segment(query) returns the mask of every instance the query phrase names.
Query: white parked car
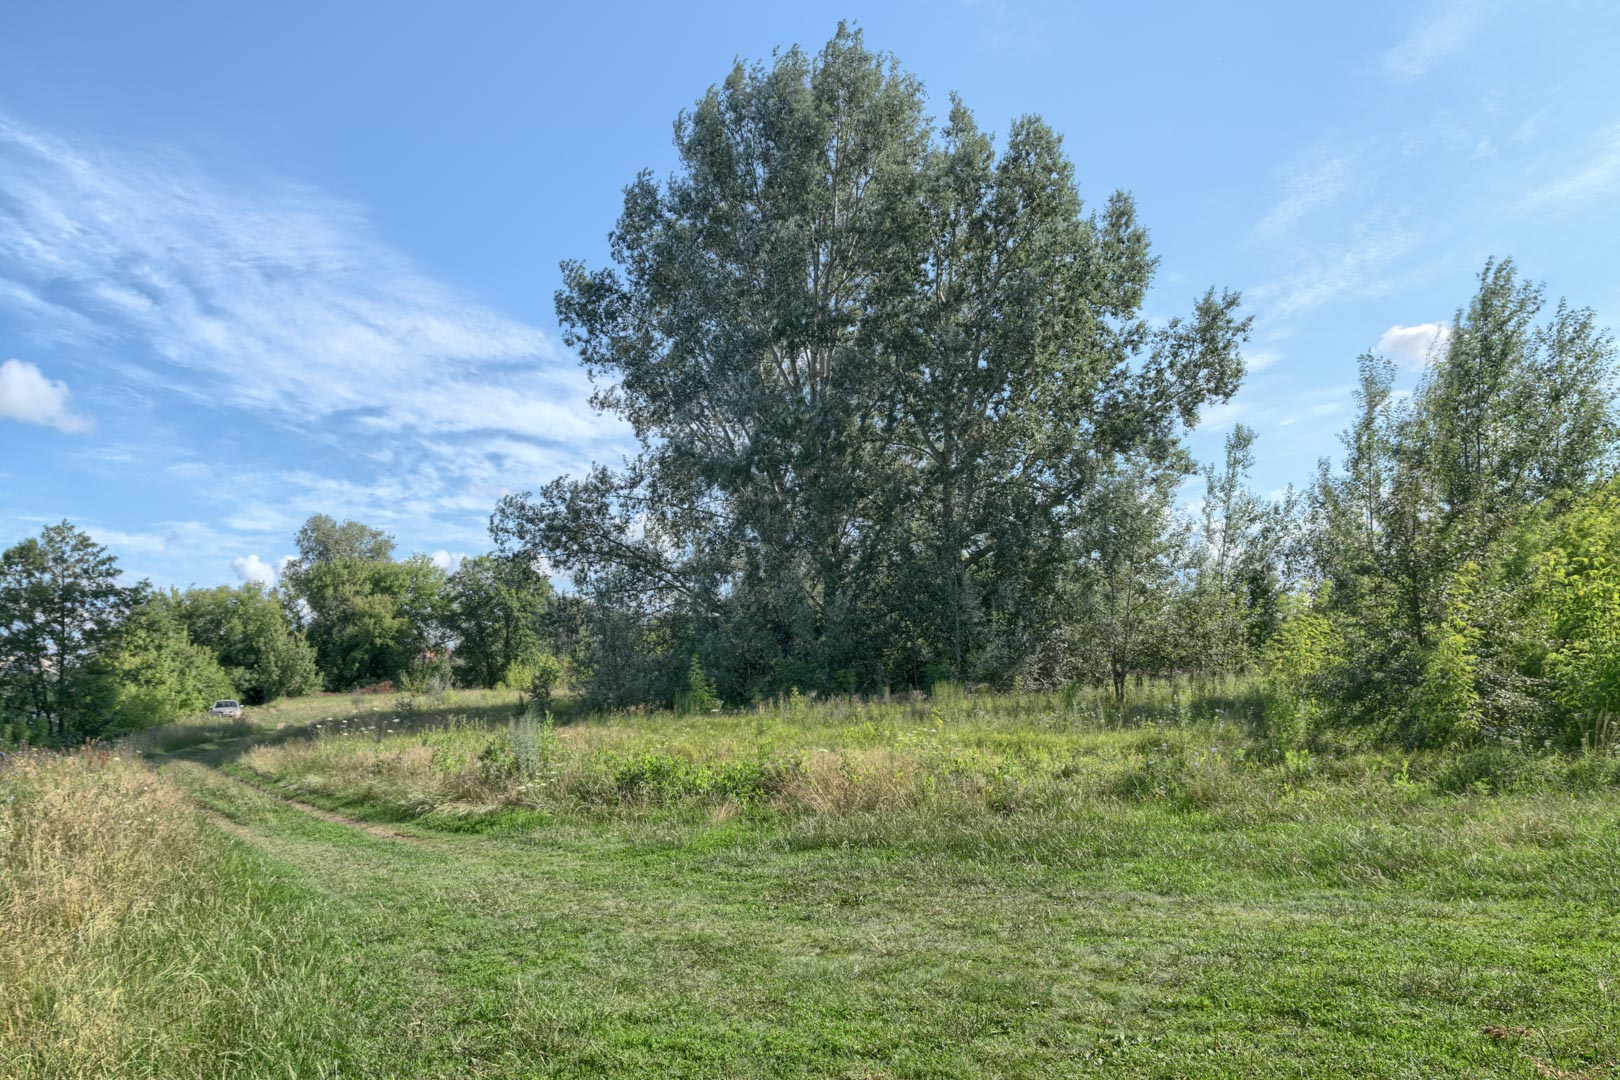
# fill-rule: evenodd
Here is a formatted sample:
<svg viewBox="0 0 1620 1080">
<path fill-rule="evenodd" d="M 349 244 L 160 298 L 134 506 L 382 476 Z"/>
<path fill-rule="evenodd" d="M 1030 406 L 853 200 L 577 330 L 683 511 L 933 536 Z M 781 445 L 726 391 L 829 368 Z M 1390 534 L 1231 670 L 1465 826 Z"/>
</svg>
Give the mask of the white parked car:
<svg viewBox="0 0 1620 1080">
<path fill-rule="evenodd" d="M 239 701 L 232 699 L 222 699 L 215 702 L 209 711 L 210 715 L 221 717 L 238 718 L 242 715 L 242 707 Z"/>
</svg>

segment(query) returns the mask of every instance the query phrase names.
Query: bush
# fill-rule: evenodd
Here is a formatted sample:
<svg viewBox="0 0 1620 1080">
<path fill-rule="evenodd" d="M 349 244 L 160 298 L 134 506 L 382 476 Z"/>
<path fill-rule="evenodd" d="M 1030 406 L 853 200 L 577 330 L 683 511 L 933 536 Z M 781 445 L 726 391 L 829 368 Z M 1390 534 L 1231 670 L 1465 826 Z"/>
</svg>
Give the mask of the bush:
<svg viewBox="0 0 1620 1080">
<path fill-rule="evenodd" d="M 480 760 L 493 779 L 513 778 L 526 781 L 547 781 L 555 777 L 561 752 L 555 733 L 551 714 L 537 709 L 532 703 L 523 714 L 510 722 L 502 738 L 493 739 L 480 756 Z"/>
<path fill-rule="evenodd" d="M 1323 598 L 1289 597 L 1285 602 L 1283 620 L 1262 654 L 1266 693 L 1264 715 L 1267 741 L 1280 752 L 1303 745 L 1317 731 L 1322 711 L 1317 688 L 1324 674 L 1341 660 L 1342 643 L 1330 619 L 1323 612 Z"/>
<path fill-rule="evenodd" d="M 1606 488 L 1569 513 L 1556 539 L 1540 561 L 1538 582 L 1544 617 L 1550 632 L 1550 652 L 1545 663 L 1553 681 L 1554 693 L 1567 718 L 1562 734 L 1568 744 L 1583 743 L 1602 749 L 1616 739 L 1613 717 L 1620 714 L 1620 484 Z"/>
<path fill-rule="evenodd" d="M 563 686 L 565 673 L 563 662 L 551 653 L 542 651 L 510 664 L 499 683 L 500 688 L 519 691 L 526 694 L 543 709 L 550 704 L 553 694 Z"/>
<path fill-rule="evenodd" d="M 687 689 L 676 695 L 675 706 L 676 711 L 684 715 L 707 713 L 718 711 L 720 703 L 712 682 L 707 678 L 698 656 L 694 654 L 688 672 Z"/>
<path fill-rule="evenodd" d="M 1476 684 L 1476 645 L 1479 634 L 1470 619 L 1471 599 L 1478 581 L 1478 567 L 1470 561 L 1454 576 L 1447 613 L 1431 646 L 1424 657 L 1423 677 L 1413 704 L 1413 741 L 1419 745 L 1438 746 L 1469 743 L 1478 736 L 1480 729 L 1480 699 Z"/>
<path fill-rule="evenodd" d="M 190 641 L 169 603 L 155 598 L 140 606 L 119 630 L 112 648 L 79 671 L 73 682 L 82 734 L 93 736 L 126 734 L 166 724 L 206 710 L 215 700 L 237 696 L 233 686 L 211 651 Z"/>
</svg>

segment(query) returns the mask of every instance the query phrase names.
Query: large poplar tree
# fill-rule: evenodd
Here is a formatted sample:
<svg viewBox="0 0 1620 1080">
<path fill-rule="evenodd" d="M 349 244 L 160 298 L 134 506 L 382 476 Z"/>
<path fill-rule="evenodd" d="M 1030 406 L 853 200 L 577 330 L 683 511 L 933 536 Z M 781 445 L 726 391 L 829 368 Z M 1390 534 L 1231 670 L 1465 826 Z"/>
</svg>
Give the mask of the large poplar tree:
<svg viewBox="0 0 1620 1080">
<path fill-rule="evenodd" d="M 1235 295 L 1205 294 L 1189 318 L 1153 328 L 1141 315 L 1155 262 L 1129 196 L 1116 193 L 1099 212 L 1087 212 L 1058 135 L 1034 116 L 1015 121 L 999 148 L 959 101 L 936 130 L 920 83 L 845 27 L 817 54 L 788 49 L 767 66 L 739 64 L 675 123 L 679 170 L 663 184 L 645 172 L 627 187 L 606 270 L 568 262 L 556 306 L 568 340 L 599 384 L 596 404 L 633 424 L 642 452 L 624 471 L 599 469 L 502 502 L 493 532 L 508 549 L 545 557 L 600 602 L 662 621 L 687 646 L 670 649 L 679 670 L 695 646 L 725 691 L 918 679 L 925 671 L 1012 678 L 1033 639 L 1052 629 L 1054 584 L 1066 568 L 1066 537 L 1101 477 L 1125 454 L 1154 468 L 1185 469 L 1177 437 L 1205 403 L 1231 395 L 1242 377 Z"/>
</svg>

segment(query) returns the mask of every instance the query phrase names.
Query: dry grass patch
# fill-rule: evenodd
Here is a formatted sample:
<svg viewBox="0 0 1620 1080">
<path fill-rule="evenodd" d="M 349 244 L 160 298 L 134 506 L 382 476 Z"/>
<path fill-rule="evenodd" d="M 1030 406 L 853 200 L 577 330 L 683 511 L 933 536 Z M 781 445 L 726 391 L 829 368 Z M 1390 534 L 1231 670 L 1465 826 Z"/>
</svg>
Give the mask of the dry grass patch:
<svg viewBox="0 0 1620 1080">
<path fill-rule="evenodd" d="M 335 988 L 316 943 L 319 932 L 305 909 L 279 904 L 273 890 L 250 887 L 245 866 L 177 788 L 149 766 L 125 754 L 92 749 L 70 754 L 35 752 L 0 758 L 0 999 L 0 1074 L 7 1077 L 208 1076 L 251 1074 L 264 1061 L 301 1061 L 296 1045 L 329 1041 L 337 1019 L 315 1005 Z M 305 1076 L 329 1075 L 330 1061 L 302 1061 Z"/>
</svg>

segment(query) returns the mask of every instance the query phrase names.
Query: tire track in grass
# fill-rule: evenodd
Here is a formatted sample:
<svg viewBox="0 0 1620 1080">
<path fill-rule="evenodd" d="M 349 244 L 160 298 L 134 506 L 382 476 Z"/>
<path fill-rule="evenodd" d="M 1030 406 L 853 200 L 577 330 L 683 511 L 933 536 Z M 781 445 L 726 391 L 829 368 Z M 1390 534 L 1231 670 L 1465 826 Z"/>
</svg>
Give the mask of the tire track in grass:
<svg viewBox="0 0 1620 1080">
<path fill-rule="evenodd" d="M 272 790 L 217 769 L 191 762 L 175 762 L 159 766 L 160 770 L 169 773 L 185 789 L 202 812 L 217 823 L 229 823 L 233 832 L 247 828 L 249 818 L 267 824 L 276 809 L 306 816 L 327 824 L 358 832 L 382 841 L 441 849 L 451 846 L 439 840 L 336 812 Z"/>
</svg>

